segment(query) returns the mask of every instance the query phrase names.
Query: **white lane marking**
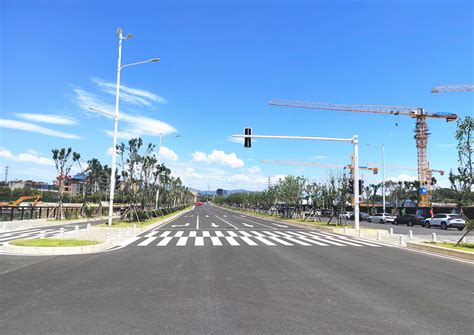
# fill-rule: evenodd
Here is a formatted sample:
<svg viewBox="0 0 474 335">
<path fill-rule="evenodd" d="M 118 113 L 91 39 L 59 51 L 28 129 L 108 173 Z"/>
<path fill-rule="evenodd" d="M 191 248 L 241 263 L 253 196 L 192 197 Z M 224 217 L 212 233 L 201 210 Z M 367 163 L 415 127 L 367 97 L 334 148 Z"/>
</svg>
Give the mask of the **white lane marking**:
<svg viewBox="0 0 474 335">
<path fill-rule="evenodd" d="M 144 236 L 148 238 L 155 236 L 154 235 L 158 232 L 156 231 L 152 231 L 148 234 Z"/>
<path fill-rule="evenodd" d="M 124 247 L 135 242 L 141 238 L 142 237 L 133 237 L 128 239 L 124 241 L 122 241 L 119 245 L 120 247 Z"/>
<path fill-rule="evenodd" d="M 166 231 L 162 233 L 159 237 L 166 237 L 172 232 L 170 231 Z"/>
<path fill-rule="evenodd" d="M 274 229 L 278 229 L 276 228 L 275 227 L 266 225 L 259 222 L 254 221 L 249 219 L 250 218 L 246 218 L 246 221 L 253 222 L 251 223 L 257 224 L 263 226 L 267 228 Z"/>
<path fill-rule="evenodd" d="M 156 245 L 159 246 L 167 246 L 169 242 L 174 238 L 172 237 L 165 237 Z"/>
<path fill-rule="evenodd" d="M 150 237 L 148 238 L 137 245 L 138 246 L 146 246 L 153 242 L 153 241 L 157 239 L 157 237 Z"/>
<path fill-rule="evenodd" d="M 197 215 L 196 225 L 196 229 L 199 230 L 199 215 Z"/>
<path fill-rule="evenodd" d="M 204 238 L 202 237 L 196 237 L 195 240 L 195 244 L 193 245 L 198 246 L 204 246 Z"/>
<path fill-rule="evenodd" d="M 183 225 L 171 225 L 171 227 L 186 227 L 190 225 L 190 223 L 186 223 Z"/>
<path fill-rule="evenodd" d="M 189 233 L 189 237 L 196 237 L 197 232 L 196 231 L 192 231 Z"/>
<path fill-rule="evenodd" d="M 225 238 L 229 243 L 232 246 L 240 246 L 240 245 L 234 238 L 230 236 L 226 236 Z"/>
<path fill-rule="evenodd" d="M 309 237 L 304 235 L 293 232 L 287 231 L 286 234 L 289 234 L 295 236 L 299 239 L 307 242 L 321 246 L 329 246 L 329 244 L 327 244 L 313 240 Z M 276 232 L 282 234 L 282 235 L 284 234 L 280 232 Z"/>
<path fill-rule="evenodd" d="M 318 236 L 313 235 L 307 232 L 299 232 L 301 233 L 309 236 L 310 238 L 321 241 L 325 243 L 327 243 L 331 245 L 340 246 L 345 247 L 346 245 L 344 244 L 329 240 L 322 238 Z"/>
<path fill-rule="evenodd" d="M 177 246 L 186 246 L 186 245 L 188 238 L 189 237 L 180 237 L 176 245 Z"/>
<path fill-rule="evenodd" d="M 267 245 L 274 246 L 276 246 L 277 245 L 272 242 L 271 242 L 264 237 L 266 235 L 264 235 L 257 231 L 251 231 L 252 233 L 256 235 L 257 236 L 253 236 L 253 238 L 257 239 Z"/>
<path fill-rule="evenodd" d="M 205 217 L 208 218 L 210 216 L 206 214 Z"/>
<path fill-rule="evenodd" d="M 288 228 L 288 226 L 287 225 L 283 225 L 275 223 L 273 223 L 274 225 L 282 228 Z"/>
<path fill-rule="evenodd" d="M 338 243 L 342 243 L 347 245 L 356 246 L 361 246 L 363 245 L 351 242 L 351 240 L 347 238 L 344 238 L 344 236 L 333 236 L 324 234 L 316 233 L 312 233 L 312 234 L 317 236 L 326 241 L 330 240 L 334 240 L 338 242 Z"/>
<path fill-rule="evenodd" d="M 210 232 L 208 231 L 203 231 L 203 237 L 210 237 Z"/>
<path fill-rule="evenodd" d="M 223 217 L 227 217 L 227 215 L 223 215 Z M 217 215 L 216 216 L 217 218 Z"/>
<path fill-rule="evenodd" d="M 215 217 L 222 221 L 235 228 L 236 229 L 240 229 L 229 222 L 217 216 Z M 226 217 L 225 214 L 224 217 Z"/>
<path fill-rule="evenodd" d="M 278 237 L 278 235 L 268 232 L 266 233 L 271 236 L 268 236 L 268 238 L 272 240 L 277 242 L 286 246 L 294 246 L 294 245 Z"/>
<path fill-rule="evenodd" d="M 245 226 L 248 227 L 252 228 L 255 226 L 245 223 L 241 223 Z"/>
<path fill-rule="evenodd" d="M 215 235 L 219 237 L 224 237 L 224 234 L 220 231 L 215 231 Z"/>
<path fill-rule="evenodd" d="M 211 223 L 211 226 L 215 228 L 219 227 L 220 226 L 214 223 Z"/>
<path fill-rule="evenodd" d="M 304 246 L 311 246 L 311 244 L 304 242 L 301 241 L 295 238 L 288 235 L 284 237 L 286 238 L 284 239 L 286 239 L 294 243 Z M 264 232 L 270 235 L 271 234 L 273 234 L 270 232 Z"/>
<path fill-rule="evenodd" d="M 213 245 L 214 246 L 222 246 L 222 242 L 220 241 L 219 237 L 214 236 L 210 237 L 210 238 Z"/>
<path fill-rule="evenodd" d="M 249 233 L 245 231 L 242 231 L 240 232 L 243 236 L 248 237 L 252 237 L 254 236 Z"/>
<path fill-rule="evenodd" d="M 375 247 L 379 247 L 383 246 L 383 245 L 375 243 L 370 243 L 362 240 L 356 237 L 352 237 L 344 236 L 339 234 L 335 234 L 327 232 L 325 232 L 325 236 L 331 236 L 335 237 L 339 239 L 353 241 L 357 243 L 363 244 L 369 246 Z M 320 235 L 322 235 L 321 233 Z"/>
<path fill-rule="evenodd" d="M 184 231 L 179 231 L 173 236 L 176 237 L 182 237 L 182 236 L 184 233 Z"/>
<path fill-rule="evenodd" d="M 248 245 L 253 246 L 258 246 L 258 244 L 253 241 L 248 237 L 240 236 L 242 237 L 238 237 L 242 240 L 248 244 Z"/>
<path fill-rule="evenodd" d="M 227 231 L 228 234 L 233 237 L 238 237 L 238 235 L 233 231 Z"/>
</svg>

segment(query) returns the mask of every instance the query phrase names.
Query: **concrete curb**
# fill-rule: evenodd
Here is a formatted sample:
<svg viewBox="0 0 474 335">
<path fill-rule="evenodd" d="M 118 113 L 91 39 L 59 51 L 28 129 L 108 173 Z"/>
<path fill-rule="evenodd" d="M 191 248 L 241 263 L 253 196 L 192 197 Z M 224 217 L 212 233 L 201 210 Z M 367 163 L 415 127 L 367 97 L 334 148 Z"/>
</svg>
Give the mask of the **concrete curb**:
<svg viewBox="0 0 474 335">
<path fill-rule="evenodd" d="M 107 241 L 102 243 L 94 245 L 85 246 L 69 247 L 41 247 L 19 246 L 12 245 L 8 243 L 5 243 L 2 249 L 5 253 L 16 255 L 68 255 L 87 254 L 100 252 L 106 250 L 112 246 L 111 241 Z"/>
<path fill-rule="evenodd" d="M 448 248 L 437 246 L 430 245 L 422 243 L 407 242 L 407 248 L 418 250 L 428 251 L 430 252 L 437 253 L 470 260 L 474 260 L 474 253 L 465 251 Z"/>
</svg>

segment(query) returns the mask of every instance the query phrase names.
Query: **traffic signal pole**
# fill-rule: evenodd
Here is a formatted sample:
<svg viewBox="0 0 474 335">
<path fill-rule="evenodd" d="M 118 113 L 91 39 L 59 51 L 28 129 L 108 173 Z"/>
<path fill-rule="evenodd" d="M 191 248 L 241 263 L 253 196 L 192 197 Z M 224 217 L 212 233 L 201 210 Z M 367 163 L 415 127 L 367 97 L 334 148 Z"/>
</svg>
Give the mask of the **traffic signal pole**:
<svg viewBox="0 0 474 335">
<path fill-rule="evenodd" d="M 360 230 L 359 213 L 359 206 L 360 202 L 359 195 L 359 144 L 358 135 L 355 135 L 351 138 L 338 138 L 322 137 L 300 136 L 291 136 L 269 135 L 252 135 L 251 128 L 245 128 L 244 135 L 232 135 L 232 137 L 239 138 L 244 138 L 245 143 L 245 147 L 250 148 L 251 146 L 251 138 L 268 139 L 298 140 L 334 141 L 335 142 L 348 142 L 354 144 L 354 172 L 353 176 L 354 188 L 353 186 L 354 192 L 354 226 L 356 230 Z"/>
</svg>

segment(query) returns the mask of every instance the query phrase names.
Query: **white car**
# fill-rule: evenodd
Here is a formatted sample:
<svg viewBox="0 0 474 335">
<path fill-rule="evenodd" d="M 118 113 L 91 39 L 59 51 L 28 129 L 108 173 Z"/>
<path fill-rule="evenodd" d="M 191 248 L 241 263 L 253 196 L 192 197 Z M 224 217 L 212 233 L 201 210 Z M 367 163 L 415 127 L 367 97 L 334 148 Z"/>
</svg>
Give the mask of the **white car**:
<svg viewBox="0 0 474 335">
<path fill-rule="evenodd" d="M 452 214 L 443 213 L 439 214 L 436 214 L 433 218 L 429 218 L 425 220 L 424 227 L 428 228 L 435 227 L 440 227 L 440 229 L 445 230 L 449 228 L 456 228 L 461 231 L 463 230 L 465 225 L 465 221 L 461 215 L 457 214 Z"/>
<path fill-rule="evenodd" d="M 367 220 L 368 222 L 377 223 L 384 223 L 382 224 L 389 223 L 394 223 L 394 222 L 396 218 L 397 217 L 387 213 L 379 213 L 372 216 L 370 216 Z"/>
<path fill-rule="evenodd" d="M 350 218 L 352 214 L 352 212 L 341 212 L 343 213 L 339 214 L 339 218 L 341 219 L 350 220 Z"/>
</svg>

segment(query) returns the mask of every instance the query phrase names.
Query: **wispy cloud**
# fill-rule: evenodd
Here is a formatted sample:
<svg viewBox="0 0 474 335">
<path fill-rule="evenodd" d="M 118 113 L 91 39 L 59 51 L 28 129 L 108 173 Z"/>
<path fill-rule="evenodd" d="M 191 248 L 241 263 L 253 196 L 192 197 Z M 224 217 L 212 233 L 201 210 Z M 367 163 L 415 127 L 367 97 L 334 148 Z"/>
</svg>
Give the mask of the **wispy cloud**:
<svg viewBox="0 0 474 335">
<path fill-rule="evenodd" d="M 23 119 L 30 121 L 36 122 L 53 124 L 62 125 L 72 125 L 77 124 L 77 120 L 68 116 L 58 115 L 42 114 L 24 113 L 16 113 L 17 116 Z"/>
<path fill-rule="evenodd" d="M 315 156 L 309 157 L 309 159 L 319 160 L 322 159 L 327 159 L 328 157 L 329 156 L 321 155 L 317 155 Z"/>
<path fill-rule="evenodd" d="M 146 135 L 155 136 L 164 135 L 176 132 L 176 129 L 170 125 L 162 121 L 147 117 L 138 115 L 133 115 L 124 112 L 120 112 L 119 117 L 121 123 L 122 121 L 125 125 L 119 133 L 119 137 L 124 138 L 131 138 Z M 105 102 L 94 94 L 86 91 L 80 88 L 74 88 L 76 102 L 80 108 L 84 110 L 86 114 L 92 115 L 96 115 L 112 119 L 114 114 L 114 107 L 110 104 Z M 106 134 L 113 135 L 112 131 L 106 130 Z"/>
<path fill-rule="evenodd" d="M 31 132 L 39 133 L 44 135 L 63 138 L 72 139 L 81 139 L 81 137 L 77 135 L 58 131 L 40 126 L 33 124 L 25 122 L 6 119 L 0 119 L 0 127 L 5 128 L 14 129 Z"/>
<path fill-rule="evenodd" d="M 124 102 L 136 105 L 145 106 L 151 106 L 155 103 L 159 103 L 163 104 L 166 103 L 166 99 L 151 92 L 146 90 L 133 88 L 120 84 L 120 100 Z M 101 90 L 105 93 L 115 96 L 116 94 L 116 83 L 109 82 L 98 78 L 93 78 L 92 81 L 99 86 Z"/>
<path fill-rule="evenodd" d="M 0 158 L 7 160 L 15 161 L 20 162 L 26 162 L 35 164 L 46 165 L 50 165 L 50 166 L 54 165 L 54 163 L 52 159 L 33 154 L 28 152 L 29 153 L 21 153 L 17 155 L 15 155 L 11 152 L 8 150 L 4 149 L 0 149 Z"/>
</svg>

